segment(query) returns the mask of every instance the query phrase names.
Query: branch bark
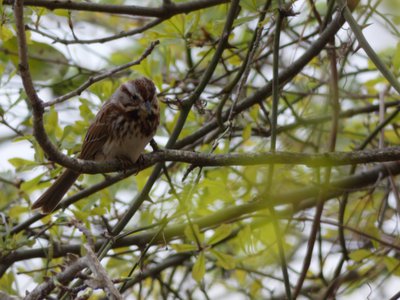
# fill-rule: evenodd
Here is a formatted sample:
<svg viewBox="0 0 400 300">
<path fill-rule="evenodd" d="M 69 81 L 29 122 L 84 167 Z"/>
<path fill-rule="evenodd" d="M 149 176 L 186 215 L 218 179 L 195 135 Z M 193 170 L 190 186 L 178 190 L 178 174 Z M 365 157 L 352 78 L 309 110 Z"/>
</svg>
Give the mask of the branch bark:
<svg viewBox="0 0 400 300">
<path fill-rule="evenodd" d="M 76 274 L 80 272 L 83 269 L 87 267 L 87 261 L 86 257 L 80 258 L 69 266 L 63 271 L 59 273 L 55 276 L 37 286 L 37 287 L 24 298 L 26 300 L 32 300 L 43 299 L 55 288 L 57 283 L 67 283 L 75 278 Z"/>
<path fill-rule="evenodd" d="M 229 0 L 201 0 L 189 2 L 183 2 L 181 3 L 164 5 L 159 7 L 150 7 L 131 5 L 121 5 L 103 4 L 87 2 L 59 1 L 39 0 L 25 0 L 24 5 L 29 6 L 46 8 L 50 10 L 60 9 L 80 11 L 100 12 L 107 13 L 127 15 L 133 15 L 147 17 L 166 18 L 177 14 L 186 13 L 218 5 L 229 2 Z M 11 5 L 15 2 L 12 0 L 3 0 L 3 5 Z"/>
<path fill-rule="evenodd" d="M 389 147 L 381 149 L 367 150 L 347 152 L 330 152 L 313 154 L 305 153 L 281 152 L 250 153 L 240 154 L 218 154 L 200 153 L 189 151 L 168 149 L 143 155 L 144 160 L 140 165 L 128 170 L 130 172 L 137 172 L 160 162 L 169 162 L 167 161 L 187 163 L 205 167 L 227 166 L 266 165 L 274 164 L 295 165 L 305 165 L 310 167 L 337 166 L 383 162 L 387 162 L 400 160 L 400 147 Z M 69 168 L 84 173 L 93 174 L 119 171 L 124 168 L 119 161 L 112 161 L 105 163 L 99 163 L 91 161 L 76 160 L 78 161 L 70 160 L 74 163 L 63 165 Z"/>
</svg>

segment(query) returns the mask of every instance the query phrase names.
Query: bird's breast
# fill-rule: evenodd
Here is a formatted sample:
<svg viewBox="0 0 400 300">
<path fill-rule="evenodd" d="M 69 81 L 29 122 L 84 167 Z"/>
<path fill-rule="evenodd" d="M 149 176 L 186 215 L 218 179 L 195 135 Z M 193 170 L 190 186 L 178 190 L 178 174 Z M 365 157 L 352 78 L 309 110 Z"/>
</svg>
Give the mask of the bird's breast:
<svg viewBox="0 0 400 300">
<path fill-rule="evenodd" d="M 124 115 L 119 115 L 115 120 L 111 128 L 111 134 L 103 146 L 101 156 L 97 157 L 96 160 L 109 160 L 117 158 L 129 158 L 132 162 L 136 162 L 140 155 L 144 150 L 145 147 L 154 136 L 158 123 L 150 122 L 145 118 L 141 118 L 131 119 Z"/>
</svg>

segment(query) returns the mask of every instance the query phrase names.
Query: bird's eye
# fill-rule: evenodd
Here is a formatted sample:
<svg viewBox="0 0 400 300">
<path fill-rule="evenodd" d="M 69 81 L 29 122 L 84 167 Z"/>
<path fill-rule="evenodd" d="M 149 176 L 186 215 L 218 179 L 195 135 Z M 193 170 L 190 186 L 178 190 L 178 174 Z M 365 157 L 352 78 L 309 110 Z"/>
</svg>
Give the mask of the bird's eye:
<svg viewBox="0 0 400 300">
<path fill-rule="evenodd" d="M 135 102 L 139 101 L 139 96 L 136 94 L 132 94 L 131 96 L 131 100 Z"/>
</svg>

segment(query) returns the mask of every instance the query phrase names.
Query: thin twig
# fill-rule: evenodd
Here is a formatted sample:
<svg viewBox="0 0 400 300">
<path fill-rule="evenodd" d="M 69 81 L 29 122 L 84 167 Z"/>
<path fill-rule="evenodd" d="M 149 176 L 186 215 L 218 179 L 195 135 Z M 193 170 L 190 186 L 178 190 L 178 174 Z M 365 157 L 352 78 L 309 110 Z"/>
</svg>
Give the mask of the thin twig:
<svg viewBox="0 0 400 300">
<path fill-rule="evenodd" d="M 272 106 L 271 129 L 271 133 L 270 150 L 272 154 L 276 152 L 277 129 L 278 106 L 280 95 L 279 70 L 279 60 L 280 38 L 282 27 L 282 23 L 285 16 L 282 8 L 280 7 L 277 11 L 277 19 L 275 24 L 275 28 L 273 50 L 273 67 L 272 90 Z M 282 273 L 284 281 L 286 296 L 288 300 L 292 299 L 290 281 L 287 266 L 286 257 L 283 245 L 282 237 L 278 222 L 275 217 L 275 209 L 273 208 L 269 211 L 271 211 L 274 229 L 276 234 Z M 267 190 L 270 191 L 273 185 L 273 176 L 275 165 L 271 163 L 268 173 Z"/>
<path fill-rule="evenodd" d="M 43 31 L 37 29 L 33 27 L 27 26 L 29 30 L 37 33 L 53 40 L 54 43 L 59 43 L 67 45 L 76 44 L 83 44 L 104 43 L 116 40 L 125 37 L 131 37 L 135 35 L 139 34 L 151 28 L 152 28 L 166 20 L 165 18 L 158 18 L 151 21 L 141 27 L 131 30 L 127 31 L 123 31 L 117 34 L 106 37 L 93 39 L 82 39 L 72 40 L 64 39 L 54 36 Z"/>
<path fill-rule="evenodd" d="M 233 117 L 233 112 L 235 108 L 237 102 L 241 96 L 241 92 L 247 80 L 250 71 L 250 67 L 254 61 L 253 61 L 256 50 L 258 47 L 261 39 L 261 35 L 264 27 L 262 25 L 265 19 L 266 13 L 271 4 L 271 0 L 267 0 L 261 12 L 259 17 L 257 26 L 252 38 L 252 40 L 249 45 L 249 49 L 243 62 L 237 74 L 233 80 L 229 85 L 224 87 L 224 92 L 226 93 L 218 105 L 216 113 L 217 117 L 217 121 L 222 130 L 223 126 L 222 115 L 223 108 L 230 94 L 227 92 L 233 90 L 237 83 L 240 81 L 236 96 L 232 105 L 229 113 L 228 120 L 231 124 Z"/>
<path fill-rule="evenodd" d="M 330 67 L 330 91 L 331 99 L 328 99 L 332 107 L 332 122 L 329 139 L 328 148 L 328 152 L 334 152 L 336 144 L 339 121 L 340 106 L 339 99 L 339 83 L 336 52 L 334 48 L 335 43 L 335 39 L 333 36 L 330 43 L 332 47 L 329 49 Z M 307 251 L 303 261 L 303 265 L 293 294 L 293 299 L 296 299 L 301 292 L 305 278 L 308 272 L 312 258 L 314 247 L 318 232 L 320 229 L 320 223 L 324 206 L 324 195 L 321 188 L 318 199 L 315 213 L 309 238 L 307 245 Z M 328 186 L 330 184 L 331 174 L 331 167 L 328 166 L 325 170 L 324 186 Z"/>
<path fill-rule="evenodd" d="M 78 273 L 83 269 L 87 267 L 87 261 L 86 257 L 82 257 L 68 266 L 61 272 L 49 279 L 45 281 L 32 290 L 24 299 L 27 300 L 34 300 L 45 299 L 47 295 L 49 295 L 52 290 L 56 287 L 58 283 L 67 283 L 75 278 Z"/>
</svg>

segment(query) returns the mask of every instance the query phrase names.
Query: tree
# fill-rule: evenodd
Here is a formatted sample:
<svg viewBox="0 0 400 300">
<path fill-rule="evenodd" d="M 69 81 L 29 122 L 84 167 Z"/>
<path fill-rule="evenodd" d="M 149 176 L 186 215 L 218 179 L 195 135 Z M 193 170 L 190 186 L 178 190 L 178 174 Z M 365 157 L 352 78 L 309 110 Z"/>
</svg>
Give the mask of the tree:
<svg viewBox="0 0 400 300">
<path fill-rule="evenodd" d="M 187 299 L 217 299 L 232 295 L 252 299 L 329 299 L 366 291 L 370 298 L 397 298 L 396 290 L 387 280 L 398 280 L 400 247 L 397 242 L 400 201 L 397 176 L 400 172 L 400 158 L 398 115 L 400 108 L 398 73 L 400 65 L 400 44 L 377 53 L 365 38 L 363 28 L 378 20 L 395 39 L 399 37 L 395 1 L 370 0 L 326 1 L 199 0 L 153 3 L 146 6 L 134 6 L 125 1 L 80 2 L 3 0 L 1 11 L 1 143 L 20 142 L 31 158 L 15 157 L 9 160 L 13 167 L 0 175 L 2 191 L 0 195 L 1 219 L 0 286 L 2 297 L 27 295 L 25 299 L 87 299 L 91 296 L 110 299 Z M 128 168 L 117 161 L 98 163 L 75 159 L 86 130 L 100 106 L 122 82 L 141 75 L 151 78 L 157 86 L 162 108 L 162 120 L 155 139 L 143 162 Z M 30 205 L 65 167 L 84 173 L 55 212 L 46 216 L 30 210 Z"/>
</svg>

